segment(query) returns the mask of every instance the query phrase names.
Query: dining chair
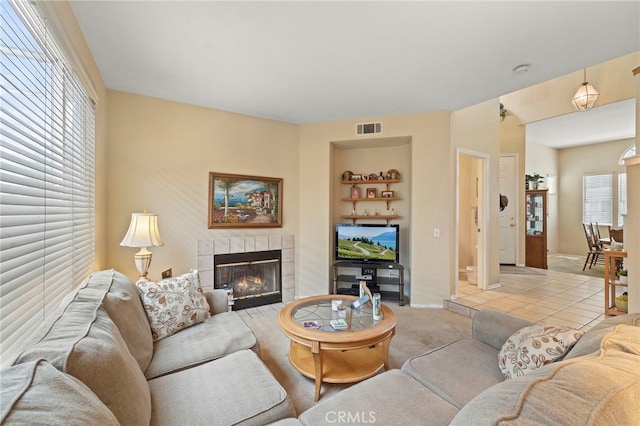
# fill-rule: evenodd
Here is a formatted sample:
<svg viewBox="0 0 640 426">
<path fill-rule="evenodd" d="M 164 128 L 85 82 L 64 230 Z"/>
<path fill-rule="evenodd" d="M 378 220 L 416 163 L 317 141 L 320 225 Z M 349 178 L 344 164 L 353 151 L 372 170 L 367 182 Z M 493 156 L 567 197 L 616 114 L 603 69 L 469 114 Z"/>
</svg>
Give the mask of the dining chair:
<svg viewBox="0 0 640 426">
<path fill-rule="evenodd" d="M 609 228 L 609 233 L 611 241 L 622 242 L 623 242 L 623 229 L 617 229 Z"/>
<path fill-rule="evenodd" d="M 583 227 L 589 250 L 587 254 L 583 268 L 583 272 L 585 269 L 588 263 L 590 268 L 599 261 L 602 254 L 602 249 L 601 245 L 596 242 L 594 234 L 593 227 L 591 223 L 587 224 L 583 223 Z"/>
</svg>

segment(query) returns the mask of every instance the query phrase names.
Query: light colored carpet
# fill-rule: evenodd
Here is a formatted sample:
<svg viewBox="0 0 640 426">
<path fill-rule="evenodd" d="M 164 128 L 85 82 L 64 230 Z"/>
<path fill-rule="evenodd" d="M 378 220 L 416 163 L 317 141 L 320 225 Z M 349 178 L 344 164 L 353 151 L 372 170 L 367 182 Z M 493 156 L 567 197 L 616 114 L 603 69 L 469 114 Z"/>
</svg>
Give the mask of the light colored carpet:
<svg viewBox="0 0 640 426">
<path fill-rule="evenodd" d="M 390 368 L 400 368 L 407 359 L 463 337 L 469 337 L 471 333 L 471 319 L 444 309 L 421 309 L 387 303 L 396 315 L 397 322 L 396 333 L 392 340 L 389 352 Z M 260 343 L 262 359 L 275 377 L 288 393 L 298 414 L 314 405 L 314 381 L 304 377 L 291 366 L 288 360 L 289 341 L 280 329 L 276 314 L 252 317 L 242 317 L 248 326 L 252 329 Z M 321 391 L 321 401 L 350 386 L 350 384 L 329 384 L 323 383 Z"/>
<path fill-rule="evenodd" d="M 549 254 L 547 258 L 548 270 L 601 278 L 604 276 L 603 256 L 601 256 L 601 260 L 590 268 L 588 263 L 584 271 L 582 269 L 585 263 L 586 253 L 584 256 L 580 256 L 571 254 Z"/>
</svg>

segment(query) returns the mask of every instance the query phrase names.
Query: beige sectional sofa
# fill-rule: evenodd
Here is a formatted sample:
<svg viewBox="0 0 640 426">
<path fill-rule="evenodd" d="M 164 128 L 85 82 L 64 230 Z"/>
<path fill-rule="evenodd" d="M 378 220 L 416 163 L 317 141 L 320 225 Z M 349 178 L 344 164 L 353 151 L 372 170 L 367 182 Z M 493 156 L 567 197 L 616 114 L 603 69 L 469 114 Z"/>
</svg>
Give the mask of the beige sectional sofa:
<svg viewBox="0 0 640 426">
<path fill-rule="evenodd" d="M 276 424 L 280 426 L 346 424 L 405 425 L 581 424 L 640 424 L 640 313 L 609 318 L 587 331 L 561 360 L 539 367 L 525 375 L 506 381 L 498 365 L 498 354 L 510 335 L 534 323 L 489 309 L 478 312 L 472 322 L 472 338 L 461 339 L 408 360 L 402 368 L 381 373 L 320 402 L 297 417 L 287 395 L 261 361 L 255 336 L 235 312 L 226 312 L 226 294 L 220 290 L 206 293 L 213 317 L 153 343 L 150 328 L 134 284 L 116 271 L 101 271 L 90 276 L 55 320 L 43 327 L 37 339 L 18 358 L 13 366 L 0 372 L 0 424 L 129 425 L 187 425 Z"/>
<path fill-rule="evenodd" d="M 55 320 L 43 326 L 37 337 L 17 359 L 12 366 L 0 372 L 0 420 L 1 424 L 134 425 L 167 425 L 190 424 L 226 425 L 231 424 L 261 425 L 296 415 L 286 393 L 259 358 L 259 347 L 255 337 L 236 312 L 227 312 L 227 297 L 224 291 L 206 292 L 212 316 L 206 320 L 156 342 L 152 341 L 151 329 L 134 283 L 115 270 L 92 273 L 64 306 Z"/>
<path fill-rule="evenodd" d="M 483 425 L 506 424 L 587 425 L 640 425 L 640 313 L 608 318 L 585 333 L 563 359 L 538 368 L 523 376 L 506 381 L 498 365 L 498 354 L 506 340 L 517 331 L 534 323 L 498 311 L 484 310 L 477 313 L 473 320 L 472 338 L 459 340 L 408 360 L 400 370 L 390 370 L 353 386 L 303 412 L 298 418 L 279 421 L 278 425 L 372 424 L 381 425 Z"/>
</svg>

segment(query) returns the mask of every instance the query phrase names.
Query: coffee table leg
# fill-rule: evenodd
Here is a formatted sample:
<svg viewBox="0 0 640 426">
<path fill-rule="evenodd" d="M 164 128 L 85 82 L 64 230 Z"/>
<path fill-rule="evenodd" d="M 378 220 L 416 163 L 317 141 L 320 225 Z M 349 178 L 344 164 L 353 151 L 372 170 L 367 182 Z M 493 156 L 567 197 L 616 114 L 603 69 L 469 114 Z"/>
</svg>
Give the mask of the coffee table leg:
<svg viewBox="0 0 640 426">
<path fill-rule="evenodd" d="M 313 355 L 315 368 L 315 399 L 316 403 L 319 400 L 322 381 L 323 361 L 322 353 L 319 342 L 313 342 L 311 349 Z"/>
<path fill-rule="evenodd" d="M 388 355 L 391 339 L 391 335 L 389 338 L 384 340 L 385 341 L 380 342 L 380 347 L 383 363 L 384 361 L 384 368 L 385 370 L 389 370 L 389 364 Z"/>
</svg>

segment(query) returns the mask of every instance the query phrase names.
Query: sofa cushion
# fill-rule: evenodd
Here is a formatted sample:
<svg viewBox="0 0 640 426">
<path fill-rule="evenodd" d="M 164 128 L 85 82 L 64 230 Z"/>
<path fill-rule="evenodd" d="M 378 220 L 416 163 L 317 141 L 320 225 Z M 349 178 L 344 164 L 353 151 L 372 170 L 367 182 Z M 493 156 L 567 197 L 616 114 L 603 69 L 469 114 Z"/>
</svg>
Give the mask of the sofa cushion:
<svg viewBox="0 0 640 426">
<path fill-rule="evenodd" d="M 92 286 L 96 280 L 110 281 L 109 291 L 106 293 L 103 303 L 104 308 L 118 328 L 131 353 L 137 361 L 142 371 L 146 370 L 153 356 L 153 342 L 150 327 L 135 284 L 123 274 L 116 271 L 110 270 L 92 274 L 89 278 L 88 286 Z"/>
<path fill-rule="evenodd" d="M 324 399 L 301 414 L 298 418 L 303 425 L 347 424 L 414 425 L 448 425 L 458 411 L 455 407 L 446 402 L 408 375 L 399 370 L 389 370 L 348 388 L 329 398 Z"/>
<path fill-rule="evenodd" d="M 153 408 L 151 425 L 262 425 L 296 415 L 293 407 L 285 391 L 254 352 L 246 350 L 234 353 L 222 358 L 191 368 L 157 378 L 149 381 Z"/>
<path fill-rule="evenodd" d="M 188 273 L 156 282 L 141 280 L 136 283 L 147 316 L 151 327 L 153 341 L 157 341 L 173 334 L 181 330 L 202 322 L 210 317 L 210 308 L 200 286 L 198 272 L 193 270 Z"/>
<path fill-rule="evenodd" d="M 563 358 L 584 333 L 566 326 L 543 325 L 537 324 L 519 330 L 507 339 L 499 353 L 498 360 L 499 367 L 507 380 L 526 374 L 542 366 Z"/>
<path fill-rule="evenodd" d="M 111 411 L 82 383 L 73 377 L 61 372 L 44 360 L 40 359 L 10 367 L 0 372 L 0 424 L 58 424 L 83 426 L 91 424 L 96 425 L 119 425 L 118 421 Z"/>
<path fill-rule="evenodd" d="M 600 349 L 601 342 L 604 336 L 608 335 L 618 324 L 625 324 L 633 326 L 640 327 L 640 313 L 609 317 L 597 324 L 586 332 L 566 356 L 565 359 L 570 359 L 579 357 L 590 354 Z"/>
<path fill-rule="evenodd" d="M 179 370 L 207 362 L 244 349 L 250 349 L 257 345 L 257 341 L 253 333 L 236 312 L 223 312 L 209 318 L 204 322 L 183 330 L 166 338 L 154 342 L 154 356 L 145 374 L 148 379 L 158 377 Z"/>
<path fill-rule="evenodd" d="M 476 396 L 491 386 L 504 380 L 503 376 L 498 366 L 497 360 L 498 350 L 488 345 L 473 339 L 461 339 L 407 360 L 401 369 L 412 376 L 418 381 L 455 407 L 459 409 Z"/>
<path fill-rule="evenodd" d="M 102 306 L 103 290 L 91 285 L 80 289 L 58 318 L 51 323 L 37 342 L 23 351 L 16 363 L 23 363 L 44 358 L 59 370 L 69 374 L 77 378 L 90 388 L 113 413 L 121 424 L 149 424 L 151 405 L 148 385 L 136 359 L 132 356 L 118 329 Z"/>
<path fill-rule="evenodd" d="M 640 399 L 640 328 L 620 324 L 602 340 L 599 354 L 552 363 L 521 377 L 506 381 L 490 388 L 468 403 L 453 420 L 452 425 L 487 424 L 502 424 L 508 422 L 515 424 L 640 424 L 640 411 L 637 406 Z"/>
</svg>

